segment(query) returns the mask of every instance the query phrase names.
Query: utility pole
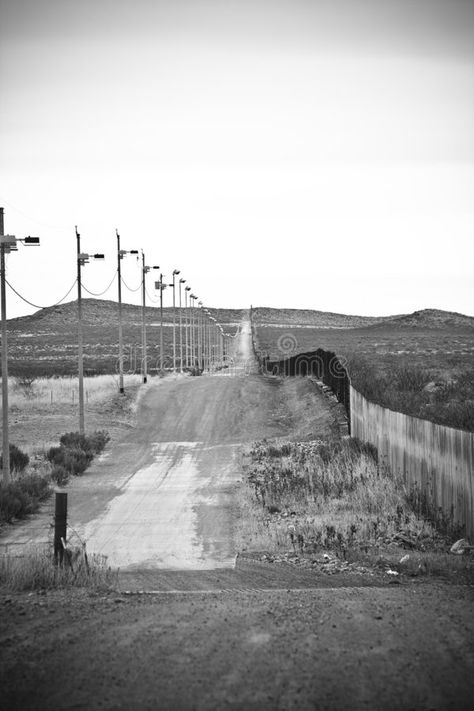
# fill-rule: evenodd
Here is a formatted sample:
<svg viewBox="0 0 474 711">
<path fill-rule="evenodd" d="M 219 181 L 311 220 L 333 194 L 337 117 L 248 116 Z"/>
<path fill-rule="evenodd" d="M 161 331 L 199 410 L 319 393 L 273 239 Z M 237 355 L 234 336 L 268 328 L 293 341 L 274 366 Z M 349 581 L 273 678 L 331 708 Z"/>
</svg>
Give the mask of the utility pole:
<svg viewBox="0 0 474 711">
<path fill-rule="evenodd" d="M 120 236 L 117 229 L 116 231 L 117 245 L 117 264 L 118 286 L 118 305 L 119 327 L 119 391 L 122 395 L 124 392 L 123 357 L 123 339 L 122 318 L 121 279 L 121 261 L 125 254 L 134 254 L 138 256 L 138 250 L 132 250 L 128 251 L 120 249 Z"/>
<path fill-rule="evenodd" d="M 145 286 L 145 273 L 146 275 L 145 256 L 142 249 L 142 373 L 143 383 L 147 383 L 147 362 L 146 353 L 146 325 L 145 302 L 146 297 Z"/>
<path fill-rule="evenodd" d="M 159 269 L 159 266 L 150 267 L 145 265 L 145 255 L 142 249 L 142 367 L 143 383 L 147 383 L 147 352 L 146 329 L 146 315 L 145 311 L 146 305 L 146 292 L 145 275 L 152 269 Z"/>
<path fill-rule="evenodd" d="M 182 310 L 181 289 L 181 285 L 187 281 L 182 278 L 179 280 L 179 334 L 180 356 L 180 372 L 183 373 L 183 348 L 182 327 Z"/>
<path fill-rule="evenodd" d="M 188 322 L 190 322 L 190 316 L 188 313 L 188 292 L 191 291 L 191 287 L 187 286 L 185 289 L 185 349 L 186 355 L 185 357 L 186 367 L 189 367 L 189 333 Z"/>
<path fill-rule="evenodd" d="M 175 269 L 172 274 L 173 279 L 172 283 L 173 293 L 173 372 L 176 372 L 176 315 L 175 310 L 176 312 L 175 295 L 175 278 L 180 272 L 179 270 Z"/>
<path fill-rule="evenodd" d="M 191 327 L 190 336 L 191 344 L 190 342 L 191 354 L 191 366 L 194 370 L 195 364 L 195 348 L 196 344 L 195 321 L 195 315 L 194 311 L 195 305 L 195 301 L 198 297 L 190 293 L 191 309 Z"/>
<path fill-rule="evenodd" d="M 104 254 L 96 254 L 92 255 L 85 253 L 81 253 L 80 234 L 76 225 L 75 229 L 77 249 L 77 275 L 78 297 L 78 387 L 79 391 L 78 395 L 79 407 L 79 430 L 80 434 L 85 434 L 84 415 L 84 382 L 83 359 L 83 332 L 82 309 L 82 294 L 81 271 L 81 267 L 85 264 L 89 262 L 89 258 L 98 259 L 104 259 Z"/>
<path fill-rule="evenodd" d="M 163 275 L 164 274 L 160 273 L 160 280 L 155 283 L 155 289 L 159 289 L 160 293 L 160 372 L 163 372 L 163 355 L 164 357 L 163 348 L 163 290 L 168 286 L 163 283 Z"/>
<path fill-rule="evenodd" d="M 2 459 L 3 481 L 7 484 L 10 480 L 10 457 L 9 444 L 8 395 L 8 357 L 7 322 L 6 299 L 6 275 L 5 254 L 18 250 L 17 243 L 18 241 L 28 245 L 39 245 L 40 241 L 38 237 L 17 238 L 12 235 L 4 235 L 4 210 L 2 206 L 0 209 L 0 285 L 1 307 L 1 317 L 2 351 L 1 355 L 2 377 L 2 442 L 3 446 Z"/>
<path fill-rule="evenodd" d="M 9 433 L 8 410 L 8 355 L 7 332 L 6 304 L 5 267 L 5 245 L 3 241 L 4 233 L 4 210 L 2 206 L 0 209 L 0 250 L 1 294 L 2 348 L 1 367 L 2 365 L 2 410 L 3 432 L 3 442 L 2 459 L 3 479 L 4 483 L 8 483 L 10 479 Z"/>
<path fill-rule="evenodd" d="M 199 301 L 198 304 L 199 309 L 198 310 L 197 320 L 198 348 L 198 366 L 201 371 L 203 367 L 202 364 L 202 358 L 203 354 L 202 345 L 203 320 L 203 313 L 202 309 L 203 305 L 202 301 Z"/>
</svg>

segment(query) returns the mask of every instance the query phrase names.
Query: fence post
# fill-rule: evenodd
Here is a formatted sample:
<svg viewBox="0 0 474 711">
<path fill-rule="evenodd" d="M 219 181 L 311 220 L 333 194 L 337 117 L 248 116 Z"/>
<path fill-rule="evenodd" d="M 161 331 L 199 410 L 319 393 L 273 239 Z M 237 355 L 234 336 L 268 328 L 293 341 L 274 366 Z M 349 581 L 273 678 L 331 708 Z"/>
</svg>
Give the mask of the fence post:
<svg viewBox="0 0 474 711">
<path fill-rule="evenodd" d="M 55 496 L 54 538 L 54 559 L 56 564 L 63 565 L 64 550 L 62 540 L 66 541 L 67 529 L 67 493 L 58 493 L 58 491 Z"/>
</svg>

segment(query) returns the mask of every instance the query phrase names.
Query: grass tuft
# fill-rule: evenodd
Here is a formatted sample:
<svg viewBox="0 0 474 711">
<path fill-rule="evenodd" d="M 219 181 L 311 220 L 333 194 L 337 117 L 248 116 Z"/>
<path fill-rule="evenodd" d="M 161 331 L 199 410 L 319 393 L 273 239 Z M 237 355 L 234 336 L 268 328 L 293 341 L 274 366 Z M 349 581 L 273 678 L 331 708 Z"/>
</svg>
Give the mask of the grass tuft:
<svg viewBox="0 0 474 711">
<path fill-rule="evenodd" d="M 70 588 L 109 589 L 118 589 L 118 571 L 112 569 L 108 566 L 106 557 L 97 555 L 87 556 L 83 553 L 69 565 L 56 565 L 52 553 L 38 549 L 30 551 L 24 556 L 20 557 L 6 556 L 0 557 L 0 586 L 9 590 L 16 591 L 65 589 Z"/>
</svg>

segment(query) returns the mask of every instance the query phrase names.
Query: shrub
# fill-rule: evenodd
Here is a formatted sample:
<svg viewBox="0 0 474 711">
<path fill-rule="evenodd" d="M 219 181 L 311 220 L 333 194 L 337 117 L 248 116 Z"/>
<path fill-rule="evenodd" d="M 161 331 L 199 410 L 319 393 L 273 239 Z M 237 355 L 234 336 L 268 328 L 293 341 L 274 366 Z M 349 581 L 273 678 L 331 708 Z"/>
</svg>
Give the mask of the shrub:
<svg viewBox="0 0 474 711">
<path fill-rule="evenodd" d="M 10 523 L 15 519 L 21 519 L 34 512 L 38 509 L 39 503 L 49 497 L 51 493 L 51 489 L 46 478 L 34 475 L 30 475 L 7 483 L 0 482 L 0 521 Z"/>
<path fill-rule="evenodd" d="M 85 471 L 92 461 L 94 455 L 90 452 L 86 452 L 80 449 L 65 449 L 64 452 L 63 466 L 73 475 L 80 475 Z"/>
<path fill-rule="evenodd" d="M 62 435 L 60 439 L 60 446 L 52 447 L 48 450 L 46 456 L 53 466 L 53 470 L 51 474 L 52 478 L 58 485 L 62 486 L 66 484 L 70 475 L 80 475 L 87 469 L 96 454 L 99 454 L 105 447 L 110 438 L 106 431 L 97 431 L 88 436 L 76 432 L 72 432 Z"/>
<path fill-rule="evenodd" d="M 80 432 L 72 432 L 64 434 L 60 439 L 60 443 L 63 447 L 73 449 L 78 449 L 95 454 L 101 453 L 110 439 L 110 437 L 106 431 L 97 431 L 92 434 L 87 436 L 79 433 Z"/>
<path fill-rule="evenodd" d="M 21 450 L 14 444 L 9 444 L 10 460 L 10 467 L 12 471 L 22 472 L 26 467 L 29 463 L 29 456 Z M 0 467 L 3 468 L 3 456 L 0 456 Z"/>
<path fill-rule="evenodd" d="M 59 486 L 63 486 L 67 484 L 69 480 L 69 472 L 62 464 L 57 464 L 53 466 L 51 474 L 51 479 Z"/>
</svg>

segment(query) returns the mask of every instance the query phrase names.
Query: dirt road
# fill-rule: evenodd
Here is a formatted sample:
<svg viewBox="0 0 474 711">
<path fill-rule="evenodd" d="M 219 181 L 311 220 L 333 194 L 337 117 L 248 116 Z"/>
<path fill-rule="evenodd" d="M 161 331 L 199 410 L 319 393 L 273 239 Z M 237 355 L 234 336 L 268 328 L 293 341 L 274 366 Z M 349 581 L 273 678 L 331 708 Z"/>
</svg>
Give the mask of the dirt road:
<svg viewBox="0 0 474 711">
<path fill-rule="evenodd" d="M 248 326 L 244 325 L 236 342 L 237 369 L 232 375 L 170 378 L 144 388 L 138 405 L 137 425 L 87 473 L 69 486 L 70 522 L 88 542 L 88 550 L 105 553 L 122 568 L 121 593 L 0 594 L 0 705 L 2 711 L 59 709 L 162 710 L 279 709 L 393 709 L 470 710 L 474 696 L 474 593 L 472 587 L 405 579 L 393 585 L 351 575 L 329 576 L 285 565 L 252 563 L 239 556 L 236 563 L 234 487 L 239 475 L 239 443 L 286 434 L 320 437 L 333 431 L 333 407 L 303 380 L 283 382 L 264 378 L 244 367 L 249 351 Z M 12 530 L 7 537 L 11 544 L 42 538 L 47 515 Z M 156 594 L 124 594 L 143 589 Z"/>
<path fill-rule="evenodd" d="M 107 555 L 109 564 L 124 572 L 147 569 L 166 569 L 189 570 L 233 567 L 237 550 L 233 534 L 234 517 L 233 490 L 241 475 L 240 458 L 241 445 L 263 437 L 283 435 L 298 429 L 298 399 L 304 400 L 305 384 L 292 381 L 282 385 L 275 380 L 261 378 L 256 372 L 251 353 L 250 322 L 243 322 L 233 343 L 233 366 L 212 376 L 194 377 L 179 375 L 153 381 L 140 392 L 136 426 L 103 455 L 83 476 L 74 480 L 68 487 L 68 518 L 72 531 L 87 542 L 87 552 Z M 5 547 L 38 542 L 50 536 L 51 510 L 31 522 L 14 527 L 0 542 Z M 321 436 L 330 432 L 333 415 L 327 400 L 312 387 L 314 414 L 311 425 Z"/>
</svg>

